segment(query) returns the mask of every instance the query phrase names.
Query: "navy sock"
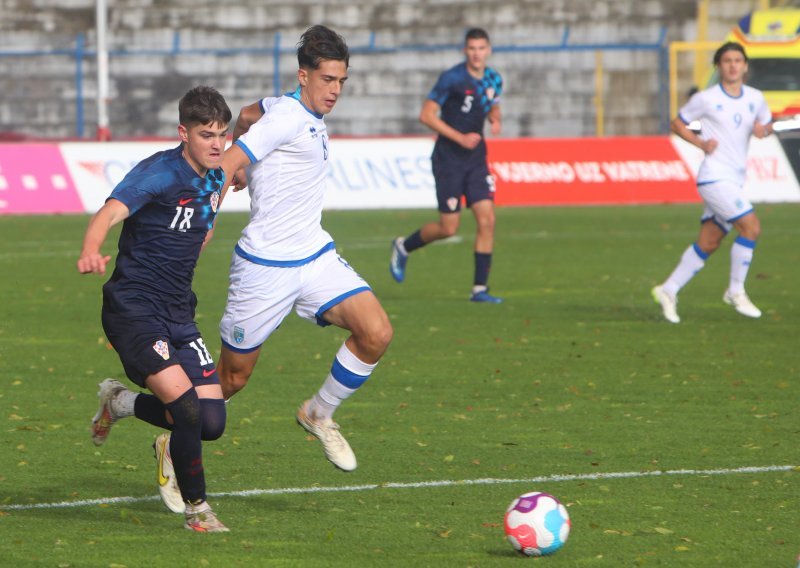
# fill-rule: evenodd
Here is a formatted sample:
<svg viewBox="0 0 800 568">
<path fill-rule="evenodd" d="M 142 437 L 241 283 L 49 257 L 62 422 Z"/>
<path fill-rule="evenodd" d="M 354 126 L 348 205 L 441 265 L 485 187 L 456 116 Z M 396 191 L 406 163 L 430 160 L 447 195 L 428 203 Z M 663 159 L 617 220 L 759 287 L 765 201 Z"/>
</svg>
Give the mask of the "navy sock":
<svg viewBox="0 0 800 568">
<path fill-rule="evenodd" d="M 407 253 L 410 253 L 415 250 L 422 247 L 426 244 L 422 239 L 420 230 L 418 230 L 405 239 L 403 245 Z"/>
<path fill-rule="evenodd" d="M 485 286 L 487 285 L 489 273 L 491 265 L 492 255 L 491 253 L 481 253 L 475 252 L 474 255 L 475 261 L 474 284 L 476 286 Z"/>
<path fill-rule="evenodd" d="M 142 393 L 136 397 L 134 404 L 134 413 L 137 418 L 151 424 L 164 429 L 171 430 L 173 426 L 167 421 L 165 413 L 166 407 L 155 395 Z"/>
<path fill-rule="evenodd" d="M 183 499 L 194 503 L 206 499 L 206 491 L 202 458 L 201 430 L 202 432 L 201 407 L 195 388 L 191 388 L 177 399 L 170 403 L 165 405 L 172 417 L 174 422 L 170 439 L 170 453 L 175 471 L 177 480 Z"/>
</svg>

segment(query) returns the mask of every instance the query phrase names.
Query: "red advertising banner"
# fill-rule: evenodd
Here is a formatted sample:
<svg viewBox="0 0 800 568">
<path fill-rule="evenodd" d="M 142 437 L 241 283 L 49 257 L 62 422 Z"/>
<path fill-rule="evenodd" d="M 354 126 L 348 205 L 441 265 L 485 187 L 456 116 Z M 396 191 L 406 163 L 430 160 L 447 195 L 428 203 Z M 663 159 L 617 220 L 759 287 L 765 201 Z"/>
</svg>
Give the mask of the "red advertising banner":
<svg viewBox="0 0 800 568">
<path fill-rule="evenodd" d="M 637 204 L 699 201 L 696 189 L 694 177 L 667 137 L 610 137 L 605 138 L 557 139 L 524 139 L 488 140 L 489 164 L 497 185 L 496 204 L 501 205 Z"/>
<path fill-rule="evenodd" d="M 85 211 L 57 144 L 0 144 L 0 214 L 74 213 Z"/>
</svg>

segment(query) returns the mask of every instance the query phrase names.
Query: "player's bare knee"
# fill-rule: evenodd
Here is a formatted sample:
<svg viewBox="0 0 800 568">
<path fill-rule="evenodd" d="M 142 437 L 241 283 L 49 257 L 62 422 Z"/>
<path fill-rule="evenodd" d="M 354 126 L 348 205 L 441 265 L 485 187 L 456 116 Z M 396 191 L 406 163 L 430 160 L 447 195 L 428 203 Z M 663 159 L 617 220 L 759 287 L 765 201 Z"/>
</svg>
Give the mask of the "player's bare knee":
<svg viewBox="0 0 800 568">
<path fill-rule="evenodd" d="M 455 235 L 458 229 L 458 225 L 440 225 L 440 238 L 449 238 Z"/>
<path fill-rule="evenodd" d="M 377 321 L 359 333 L 354 332 L 353 336 L 360 352 L 366 357 L 370 359 L 376 360 L 380 358 L 386 350 L 393 337 L 393 329 L 387 318 L 383 318 L 381 321 Z"/>
<path fill-rule="evenodd" d="M 251 371 L 247 370 L 233 370 L 225 369 L 224 372 L 220 373 L 220 380 L 225 398 L 229 398 L 234 394 L 242 390 L 246 385 L 251 375 Z"/>
</svg>

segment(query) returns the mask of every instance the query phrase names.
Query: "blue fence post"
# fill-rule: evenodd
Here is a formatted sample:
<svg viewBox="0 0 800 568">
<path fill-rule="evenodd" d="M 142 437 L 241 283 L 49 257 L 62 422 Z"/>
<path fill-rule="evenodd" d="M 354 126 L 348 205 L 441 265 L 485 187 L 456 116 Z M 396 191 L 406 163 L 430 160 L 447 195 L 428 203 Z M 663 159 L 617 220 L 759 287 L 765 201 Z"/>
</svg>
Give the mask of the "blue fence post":
<svg viewBox="0 0 800 568">
<path fill-rule="evenodd" d="M 84 34 L 78 33 L 76 37 L 75 58 L 76 59 L 75 68 L 76 98 L 76 136 L 83 139 L 84 133 L 84 119 L 83 96 L 83 90 L 82 65 L 84 54 Z"/>
<path fill-rule="evenodd" d="M 658 76 L 659 87 L 658 92 L 659 120 L 659 130 L 661 134 L 669 134 L 670 130 L 669 124 L 672 118 L 669 114 L 669 98 L 668 94 L 669 88 L 669 61 L 667 35 L 667 27 L 662 27 L 659 40 L 658 59 L 659 63 Z"/>
<path fill-rule="evenodd" d="M 274 40 L 273 59 L 273 90 L 276 97 L 281 95 L 280 72 L 280 57 L 281 53 L 280 49 L 281 39 L 281 33 L 276 31 Z"/>
</svg>

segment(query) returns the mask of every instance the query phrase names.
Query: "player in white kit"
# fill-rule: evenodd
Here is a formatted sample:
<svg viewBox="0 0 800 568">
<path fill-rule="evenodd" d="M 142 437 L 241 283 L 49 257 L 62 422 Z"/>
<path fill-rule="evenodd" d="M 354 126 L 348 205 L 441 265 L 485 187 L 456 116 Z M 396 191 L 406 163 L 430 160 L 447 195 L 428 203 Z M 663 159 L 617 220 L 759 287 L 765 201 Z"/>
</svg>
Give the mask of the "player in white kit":
<svg viewBox="0 0 800 568">
<path fill-rule="evenodd" d="M 330 372 L 317 393 L 298 408 L 297 422 L 321 441 L 326 456 L 336 467 L 349 472 L 357 467 L 356 457 L 331 417 L 338 406 L 365 383 L 391 341 L 393 331 L 386 314 L 367 283 L 337 254 L 332 237 L 320 226 L 329 154 L 329 140 L 323 117 L 334 108 L 348 74 L 349 51 L 342 37 L 324 26 L 312 26 L 302 36 L 297 50 L 299 66 L 297 90 L 278 98 L 265 99 L 242 109 L 233 132 L 234 143 L 226 152 L 222 165 L 228 180 L 239 179 L 245 167 L 251 198 L 251 215 L 233 254 L 227 303 L 220 325 L 222 348 L 218 371 L 226 400 L 244 387 L 252 373 L 264 342 L 293 308 L 299 316 L 323 326 L 332 324 L 352 332 L 336 354 Z"/>
<path fill-rule="evenodd" d="M 705 151 L 705 156 L 697 175 L 698 192 L 705 203 L 698 240 L 685 250 L 678 264 L 666 281 L 652 289 L 652 296 L 661 306 L 664 317 L 671 323 L 680 323 L 677 311 L 677 294 L 704 265 L 709 256 L 718 249 L 722 241 L 733 226 L 738 233 L 731 249 L 731 263 L 729 284 L 722 301 L 734 307 L 737 313 L 757 319 L 762 313 L 751 301 L 745 291 L 745 282 L 760 232 L 760 223 L 751 204 L 743 193 L 749 140 L 751 135 L 762 138 L 772 133 L 771 113 L 761 92 L 744 84 L 744 76 L 748 69 L 746 52 L 739 43 L 727 42 L 715 52 L 714 61 L 720 80 L 719 84 L 697 93 L 681 108 L 678 116 L 672 122 L 672 132 Z M 696 120 L 701 121 L 702 128 L 700 136 L 688 128 L 688 124 Z"/>
</svg>

